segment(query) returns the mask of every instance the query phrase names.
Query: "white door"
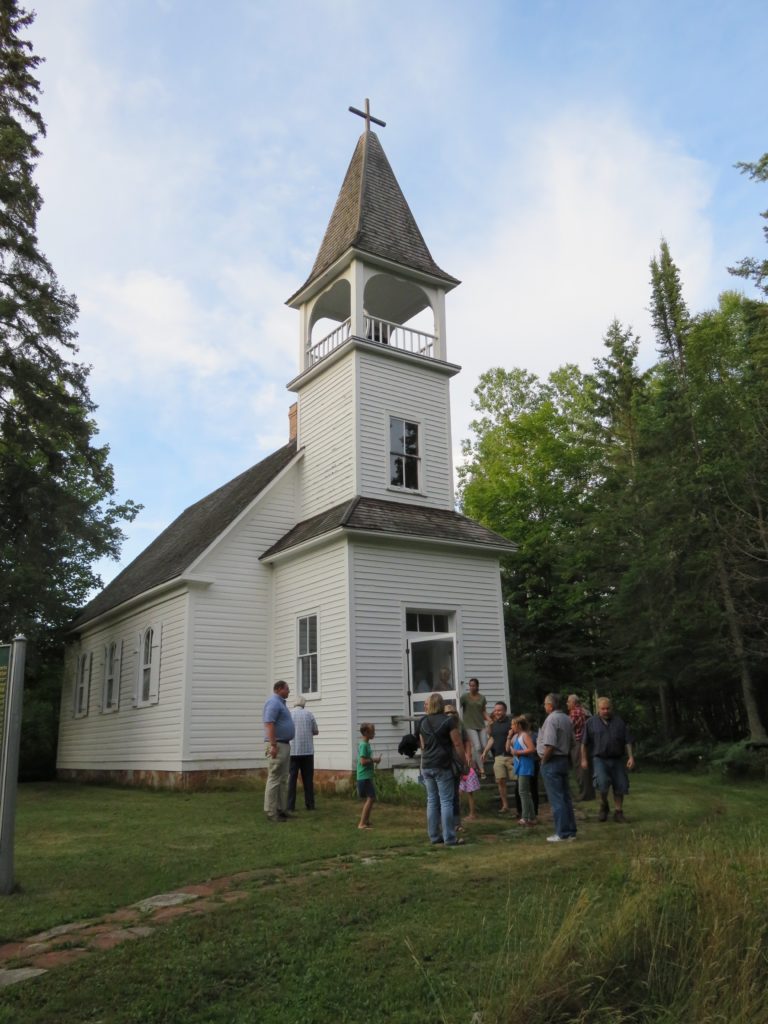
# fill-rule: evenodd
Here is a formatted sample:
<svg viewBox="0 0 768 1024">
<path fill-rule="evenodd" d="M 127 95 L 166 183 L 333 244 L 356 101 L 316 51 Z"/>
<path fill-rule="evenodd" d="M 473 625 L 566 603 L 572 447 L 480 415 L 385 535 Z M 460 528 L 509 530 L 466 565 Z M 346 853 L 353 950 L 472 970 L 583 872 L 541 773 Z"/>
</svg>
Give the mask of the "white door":
<svg viewBox="0 0 768 1024">
<path fill-rule="evenodd" d="M 455 666 L 455 635 L 451 634 L 431 635 L 418 639 L 409 639 L 408 646 L 409 682 L 410 686 L 409 695 L 412 715 L 424 713 L 425 700 L 430 693 L 440 693 L 446 703 L 456 704 L 458 695 L 457 690 Z"/>
</svg>

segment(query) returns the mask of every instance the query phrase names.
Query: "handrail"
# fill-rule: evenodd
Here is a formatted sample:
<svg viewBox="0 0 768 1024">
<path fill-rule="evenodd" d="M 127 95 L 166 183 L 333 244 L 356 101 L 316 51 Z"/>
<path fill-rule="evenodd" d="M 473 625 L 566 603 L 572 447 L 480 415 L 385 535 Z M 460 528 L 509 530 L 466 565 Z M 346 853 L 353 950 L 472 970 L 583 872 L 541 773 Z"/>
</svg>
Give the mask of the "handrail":
<svg viewBox="0 0 768 1024">
<path fill-rule="evenodd" d="M 364 319 L 366 338 L 382 344 L 387 344 L 399 349 L 431 357 L 433 355 L 437 336 L 382 319 L 366 315 Z"/>
<path fill-rule="evenodd" d="M 351 319 L 349 317 L 331 332 L 309 348 L 309 365 L 313 365 L 328 355 L 334 350 L 346 341 L 350 334 L 351 323 Z"/>
<path fill-rule="evenodd" d="M 364 320 L 365 339 L 376 343 L 432 358 L 436 349 L 437 336 L 386 320 L 365 315 Z M 310 367 L 325 358 L 347 341 L 351 334 L 351 319 L 348 318 L 317 342 L 309 347 L 308 354 Z"/>
</svg>

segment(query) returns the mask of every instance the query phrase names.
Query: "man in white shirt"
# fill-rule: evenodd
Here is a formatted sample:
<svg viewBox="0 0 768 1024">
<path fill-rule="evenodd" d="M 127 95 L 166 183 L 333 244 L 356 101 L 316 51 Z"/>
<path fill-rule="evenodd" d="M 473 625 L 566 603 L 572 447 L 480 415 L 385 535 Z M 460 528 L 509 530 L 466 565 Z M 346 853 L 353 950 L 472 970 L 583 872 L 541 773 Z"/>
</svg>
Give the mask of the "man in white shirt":
<svg viewBox="0 0 768 1024">
<path fill-rule="evenodd" d="M 314 714 L 306 709 L 306 699 L 299 696 L 291 713 L 296 733 L 290 745 L 290 766 L 288 804 L 289 811 L 295 811 L 298 775 L 301 774 L 306 809 L 312 812 L 315 808 L 313 775 L 314 771 L 314 737 L 320 733 Z"/>
</svg>

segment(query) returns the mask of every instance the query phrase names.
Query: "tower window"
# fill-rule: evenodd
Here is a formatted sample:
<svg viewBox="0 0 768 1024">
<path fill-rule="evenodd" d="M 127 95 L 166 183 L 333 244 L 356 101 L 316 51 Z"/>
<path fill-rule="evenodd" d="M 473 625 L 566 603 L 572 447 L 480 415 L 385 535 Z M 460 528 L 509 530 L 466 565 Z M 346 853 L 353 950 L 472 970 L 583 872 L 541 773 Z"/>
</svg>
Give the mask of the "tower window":
<svg viewBox="0 0 768 1024">
<path fill-rule="evenodd" d="M 419 444 L 419 424 L 394 417 L 390 417 L 390 486 L 411 490 L 419 490 L 419 465 L 420 461 Z"/>
</svg>

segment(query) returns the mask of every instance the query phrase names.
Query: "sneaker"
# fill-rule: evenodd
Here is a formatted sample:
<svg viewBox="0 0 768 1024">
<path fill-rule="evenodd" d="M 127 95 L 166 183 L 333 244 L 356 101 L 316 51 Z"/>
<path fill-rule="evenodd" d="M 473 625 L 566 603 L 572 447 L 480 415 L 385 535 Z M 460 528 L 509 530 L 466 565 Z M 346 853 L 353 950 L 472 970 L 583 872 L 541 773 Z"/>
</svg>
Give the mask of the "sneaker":
<svg viewBox="0 0 768 1024">
<path fill-rule="evenodd" d="M 623 811 L 617 810 L 614 813 L 614 821 L 621 823 L 626 823 L 626 819 L 624 816 Z"/>
<path fill-rule="evenodd" d="M 575 834 L 570 836 L 562 837 L 556 834 L 551 836 L 547 837 L 547 842 L 568 842 L 573 841 L 577 838 Z"/>
<path fill-rule="evenodd" d="M 609 812 L 608 804 L 603 804 L 600 808 L 598 815 L 598 821 L 603 822 L 607 820 Z"/>
</svg>

